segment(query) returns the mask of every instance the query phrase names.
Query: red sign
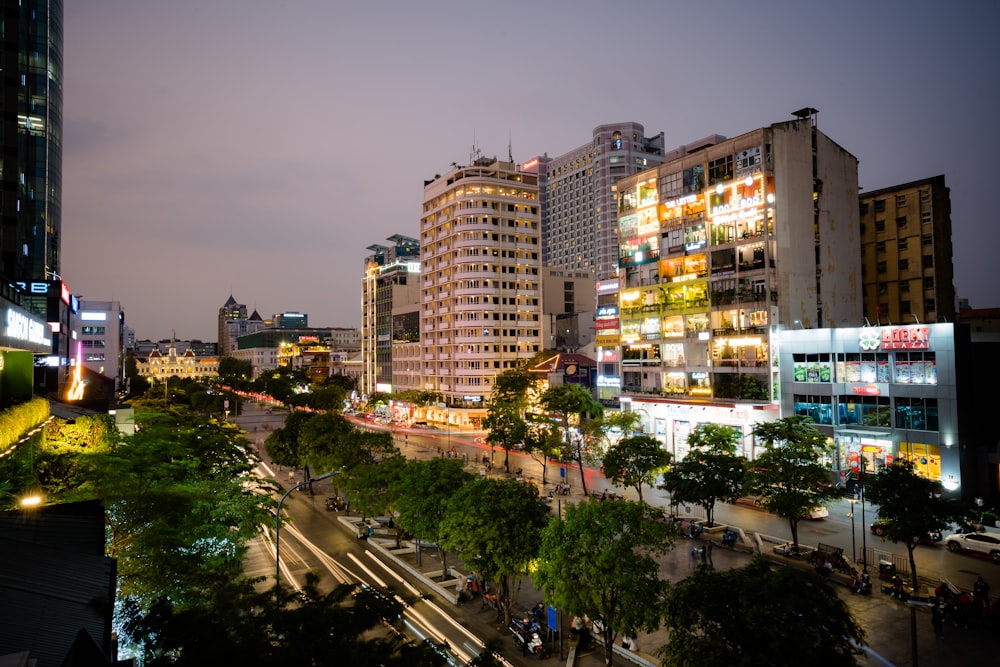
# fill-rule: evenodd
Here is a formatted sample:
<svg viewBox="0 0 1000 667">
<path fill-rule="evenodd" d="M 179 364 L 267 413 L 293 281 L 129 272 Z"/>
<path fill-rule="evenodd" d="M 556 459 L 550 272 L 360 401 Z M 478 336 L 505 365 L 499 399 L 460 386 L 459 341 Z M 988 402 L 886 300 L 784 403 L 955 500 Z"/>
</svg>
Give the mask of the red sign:
<svg viewBox="0 0 1000 667">
<path fill-rule="evenodd" d="M 925 325 L 915 325 L 903 327 L 882 327 L 882 339 L 881 346 L 883 350 L 898 349 L 929 349 L 929 327 Z"/>
<path fill-rule="evenodd" d="M 875 385 L 866 385 L 864 386 L 856 386 L 851 388 L 852 393 L 860 395 L 876 396 L 880 394 L 880 389 Z"/>
<path fill-rule="evenodd" d="M 603 320 L 595 320 L 595 330 L 599 331 L 603 330 L 616 329 L 619 327 L 619 321 L 617 317 L 613 319 Z"/>
</svg>

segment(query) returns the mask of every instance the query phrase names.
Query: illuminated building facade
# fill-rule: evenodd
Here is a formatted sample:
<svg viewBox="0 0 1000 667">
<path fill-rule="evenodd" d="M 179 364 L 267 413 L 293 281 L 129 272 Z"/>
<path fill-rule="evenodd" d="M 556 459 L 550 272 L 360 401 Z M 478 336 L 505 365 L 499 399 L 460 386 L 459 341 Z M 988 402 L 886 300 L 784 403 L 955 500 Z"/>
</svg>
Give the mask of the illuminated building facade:
<svg viewBox="0 0 1000 667">
<path fill-rule="evenodd" d="M 929 322 L 954 322 L 956 318 L 956 298 L 954 280 L 950 192 L 943 175 L 860 194 L 860 210 L 862 265 L 865 316 L 871 324 L 902 324 Z"/>
<path fill-rule="evenodd" d="M 419 341 L 420 267 L 420 245 L 417 239 L 397 234 L 388 238 L 392 245 L 373 244 L 367 248 L 373 253 L 365 258 L 365 273 L 362 284 L 362 314 L 361 343 L 363 370 L 360 391 L 364 393 L 400 391 L 409 388 L 409 375 L 401 379 L 403 384 L 398 384 L 394 375 L 394 349 L 401 344 L 412 344 Z"/>
<path fill-rule="evenodd" d="M 590 142 L 557 157 L 540 156 L 524 163 L 522 170 L 538 174 L 542 232 L 542 258 L 545 266 L 589 273 L 598 279 L 617 275 L 617 220 L 614 185 L 621 178 L 650 168 L 663 161 L 664 133 L 645 138 L 643 125 L 634 122 L 600 125 L 594 129 Z"/>
<path fill-rule="evenodd" d="M 781 414 L 809 416 L 820 431 L 830 436 L 834 445 L 832 468 L 842 480 L 861 471 L 877 472 L 899 459 L 911 460 L 917 473 L 941 483 L 944 491 L 971 497 L 997 498 L 997 461 L 973 463 L 973 457 L 962 453 L 972 451 L 973 411 L 959 407 L 970 403 L 965 393 L 972 394 L 970 333 L 967 327 L 954 324 L 912 324 L 900 326 L 879 326 L 808 330 L 788 329 L 780 332 Z"/>
<path fill-rule="evenodd" d="M 422 260 L 420 327 L 424 390 L 442 393 L 448 406 L 438 415 L 427 415 L 430 420 L 447 420 L 449 424 L 477 425 L 485 412 L 485 405 L 497 375 L 518 366 L 542 349 L 541 238 L 537 175 L 522 171 L 516 164 L 478 157 L 471 166 L 459 166 L 425 183 L 420 243 Z"/>
<path fill-rule="evenodd" d="M 119 301 L 80 300 L 79 310 L 74 321 L 75 334 L 76 340 L 80 347 L 81 358 L 76 361 L 87 368 L 114 381 L 115 391 L 119 390 L 124 377 L 125 315 Z"/>
<path fill-rule="evenodd" d="M 863 324 L 858 226 L 857 159 L 817 129 L 814 109 L 803 109 L 794 120 L 762 128 L 731 139 L 713 138 L 708 144 L 676 149 L 661 166 L 618 181 L 620 283 L 617 316 L 621 377 L 598 376 L 599 384 L 621 383 L 622 402 L 645 411 L 644 428 L 660 436 L 671 451 L 683 456 L 687 434 L 697 421 L 690 414 L 693 407 L 701 421 L 728 423 L 748 434 L 753 422 L 776 418 L 780 387 L 776 354 L 777 332 L 782 328 L 812 329 Z M 599 308 L 598 334 L 614 330 L 614 312 Z"/>
</svg>

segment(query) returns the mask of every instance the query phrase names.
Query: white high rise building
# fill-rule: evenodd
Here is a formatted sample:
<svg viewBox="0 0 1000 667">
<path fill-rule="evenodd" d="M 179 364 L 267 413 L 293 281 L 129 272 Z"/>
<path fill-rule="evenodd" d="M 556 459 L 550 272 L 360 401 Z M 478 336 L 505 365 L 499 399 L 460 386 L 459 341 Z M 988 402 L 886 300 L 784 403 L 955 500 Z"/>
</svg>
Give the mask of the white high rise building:
<svg viewBox="0 0 1000 667">
<path fill-rule="evenodd" d="M 440 415 L 429 414 L 430 418 L 458 425 L 478 425 L 497 375 L 517 367 L 542 349 L 541 238 L 537 174 L 523 172 L 516 164 L 480 157 L 470 166 L 457 166 L 443 175 L 425 182 L 421 232 L 421 275 L 420 346 L 423 364 L 423 390 L 441 392 L 446 404 Z"/>
</svg>

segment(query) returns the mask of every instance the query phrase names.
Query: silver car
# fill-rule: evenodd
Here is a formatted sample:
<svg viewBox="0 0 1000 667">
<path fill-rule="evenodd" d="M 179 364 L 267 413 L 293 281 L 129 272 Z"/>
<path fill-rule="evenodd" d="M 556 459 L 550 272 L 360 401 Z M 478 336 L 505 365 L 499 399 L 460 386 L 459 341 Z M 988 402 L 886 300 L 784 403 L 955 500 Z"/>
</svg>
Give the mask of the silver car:
<svg viewBox="0 0 1000 667">
<path fill-rule="evenodd" d="M 968 551 L 987 556 L 996 562 L 1000 564 L 1000 534 L 981 532 L 970 532 L 968 533 L 955 533 L 945 538 L 946 545 L 952 552 Z"/>
</svg>

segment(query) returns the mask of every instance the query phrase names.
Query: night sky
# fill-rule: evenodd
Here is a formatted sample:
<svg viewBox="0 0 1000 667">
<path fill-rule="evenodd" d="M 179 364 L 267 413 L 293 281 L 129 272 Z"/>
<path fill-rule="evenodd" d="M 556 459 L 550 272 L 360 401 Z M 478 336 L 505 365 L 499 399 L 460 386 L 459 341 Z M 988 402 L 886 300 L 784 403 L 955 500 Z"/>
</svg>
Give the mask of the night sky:
<svg viewBox="0 0 1000 667">
<path fill-rule="evenodd" d="M 987 200 L 1000 160 L 1000 58 L 996 50 L 1000 3 L 981 1 L 702 2 L 553 0 L 474 1 L 190 0 L 72 0 L 65 3 L 62 249 L 62 276 L 74 292 L 87 299 L 119 300 L 138 338 L 217 339 L 217 310 L 231 295 L 266 318 L 278 312 L 306 311 L 311 326 L 360 326 L 360 282 L 367 247 L 398 233 L 418 238 L 423 181 L 469 161 L 474 145 L 486 156 L 523 161 L 541 153 L 557 156 L 588 142 L 596 125 L 635 120 L 650 135 L 664 131 L 668 149 L 716 133 L 732 137 L 791 117 L 790 112 L 808 106 L 819 109 L 818 128 L 859 159 L 859 184 L 869 191 L 944 173 L 951 191 L 957 293 L 977 308 L 1000 307 L 1000 220 Z"/>
</svg>

